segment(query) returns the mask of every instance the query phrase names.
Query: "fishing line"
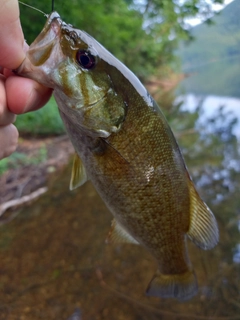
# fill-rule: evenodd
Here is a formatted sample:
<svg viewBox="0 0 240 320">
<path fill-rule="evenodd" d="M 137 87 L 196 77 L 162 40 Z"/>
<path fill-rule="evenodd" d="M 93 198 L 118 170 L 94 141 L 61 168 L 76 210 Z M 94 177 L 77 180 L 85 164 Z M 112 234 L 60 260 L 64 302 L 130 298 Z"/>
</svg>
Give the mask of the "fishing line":
<svg viewBox="0 0 240 320">
<path fill-rule="evenodd" d="M 37 11 L 41 13 L 45 16 L 48 17 L 48 15 L 39 9 L 36 8 L 25 3 L 21 1 L 18 1 L 20 4 L 30 8 Z"/>
<path fill-rule="evenodd" d="M 54 0 L 52 0 L 52 13 L 54 10 Z"/>
</svg>

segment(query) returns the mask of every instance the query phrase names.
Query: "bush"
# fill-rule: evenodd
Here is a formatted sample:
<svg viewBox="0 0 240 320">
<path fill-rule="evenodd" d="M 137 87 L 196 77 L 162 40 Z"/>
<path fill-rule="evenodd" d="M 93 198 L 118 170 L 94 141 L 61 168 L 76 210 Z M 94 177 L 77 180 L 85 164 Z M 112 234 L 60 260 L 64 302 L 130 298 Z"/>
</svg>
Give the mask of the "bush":
<svg viewBox="0 0 240 320">
<path fill-rule="evenodd" d="M 35 136 L 58 135 L 62 134 L 65 132 L 63 124 L 59 114 L 58 108 L 54 98 L 51 98 L 49 102 L 46 105 L 46 106 L 36 111 L 27 113 L 22 115 L 18 116 L 15 124 L 21 134 Z"/>
</svg>

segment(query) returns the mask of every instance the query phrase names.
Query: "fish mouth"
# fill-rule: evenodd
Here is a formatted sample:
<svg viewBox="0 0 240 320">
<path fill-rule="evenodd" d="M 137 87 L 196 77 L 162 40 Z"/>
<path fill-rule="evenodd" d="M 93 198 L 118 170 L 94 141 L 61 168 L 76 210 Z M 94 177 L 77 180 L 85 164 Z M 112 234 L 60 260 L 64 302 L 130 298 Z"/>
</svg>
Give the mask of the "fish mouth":
<svg viewBox="0 0 240 320">
<path fill-rule="evenodd" d="M 34 66 L 39 66 L 45 63 L 49 58 L 54 47 L 56 42 L 59 40 L 61 33 L 62 20 L 57 12 L 54 12 L 50 14 L 42 31 L 37 37 L 32 44 L 31 44 L 27 53 L 27 56 L 31 62 Z"/>
<path fill-rule="evenodd" d="M 35 80 L 49 87 L 53 87 L 53 83 L 49 83 L 49 81 L 46 77 L 55 66 L 63 60 L 64 56 L 59 46 L 60 39 L 61 35 L 62 25 L 63 23 L 58 13 L 54 12 L 49 15 L 44 27 L 41 32 L 30 46 L 28 51 L 27 51 L 25 59 L 22 63 L 14 72 L 19 75 Z"/>
</svg>

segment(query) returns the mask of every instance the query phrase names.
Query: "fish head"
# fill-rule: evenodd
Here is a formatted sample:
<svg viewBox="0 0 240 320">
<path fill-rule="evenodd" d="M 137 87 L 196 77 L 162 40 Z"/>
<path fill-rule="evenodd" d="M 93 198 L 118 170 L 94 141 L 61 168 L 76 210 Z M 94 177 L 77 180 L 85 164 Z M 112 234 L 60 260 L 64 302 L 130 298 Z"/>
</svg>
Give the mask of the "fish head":
<svg viewBox="0 0 240 320">
<path fill-rule="evenodd" d="M 106 137 L 119 130 L 125 116 L 126 105 L 121 96 L 116 93 L 109 72 L 107 57 L 112 55 L 93 38 L 84 31 L 74 28 L 70 25 L 63 22 L 58 13 L 54 12 L 49 16 L 45 25 L 42 31 L 30 46 L 26 54 L 26 58 L 16 72 L 19 75 L 30 78 L 46 86 L 54 89 L 54 94 L 60 111 L 74 123 L 94 132 L 99 136 Z"/>
</svg>

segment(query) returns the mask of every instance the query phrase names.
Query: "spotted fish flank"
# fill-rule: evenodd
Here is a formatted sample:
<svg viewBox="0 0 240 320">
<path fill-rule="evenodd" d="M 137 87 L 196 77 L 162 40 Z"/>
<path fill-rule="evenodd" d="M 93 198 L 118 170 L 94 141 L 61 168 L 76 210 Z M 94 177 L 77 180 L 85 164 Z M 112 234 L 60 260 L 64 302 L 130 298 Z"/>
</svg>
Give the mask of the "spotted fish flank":
<svg viewBox="0 0 240 320">
<path fill-rule="evenodd" d="M 133 73 L 95 40 L 86 33 L 63 22 L 57 13 L 53 12 L 49 17 L 43 30 L 30 47 L 26 59 L 16 72 L 22 76 L 28 77 L 54 89 L 54 93 L 64 125 L 77 153 L 73 166 L 70 188 L 74 189 L 88 180 L 92 182 L 114 217 L 111 229 L 107 239 L 108 242 L 125 242 L 143 245 L 157 260 L 158 270 L 147 288 L 147 294 L 162 297 L 173 297 L 183 300 L 189 299 L 197 293 L 197 280 L 188 256 L 186 237 L 189 237 L 196 245 L 205 250 L 213 248 L 218 243 L 218 229 L 214 215 L 199 196 L 189 175 L 179 148 L 171 130 L 159 107 Z"/>
</svg>

